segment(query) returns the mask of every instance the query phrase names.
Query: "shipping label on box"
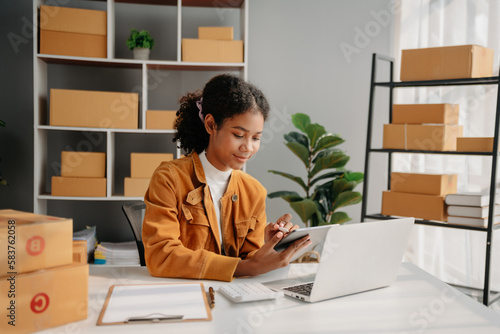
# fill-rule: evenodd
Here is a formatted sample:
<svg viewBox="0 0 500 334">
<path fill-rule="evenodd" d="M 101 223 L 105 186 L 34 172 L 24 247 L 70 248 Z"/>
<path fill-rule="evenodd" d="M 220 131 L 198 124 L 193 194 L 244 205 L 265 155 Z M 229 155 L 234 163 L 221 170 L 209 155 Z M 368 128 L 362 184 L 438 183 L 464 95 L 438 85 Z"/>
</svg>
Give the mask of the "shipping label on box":
<svg viewBox="0 0 500 334">
<path fill-rule="evenodd" d="M 459 117 L 459 104 L 393 104 L 392 119 L 392 124 L 435 124 L 458 125 Z"/>
<path fill-rule="evenodd" d="M 0 253 L 0 276 L 4 276 L 11 272 L 22 273 L 46 268 L 71 264 L 72 260 L 72 241 L 73 223 L 72 219 L 47 216 L 13 210 L 0 210 L 0 245 L 5 248 Z"/>
<path fill-rule="evenodd" d="M 464 152 L 493 152 L 493 145 L 494 137 L 457 137 L 457 151 Z"/>
<path fill-rule="evenodd" d="M 66 196 L 89 197 L 106 197 L 106 193 L 107 187 L 106 182 L 106 178 L 93 178 L 87 177 L 83 178 L 71 177 L 67 177 L 53 176 L 51 184 L 51 196 Z"/>
<path fill-rule="evenodd" d="M 382 215 L 396 216 L 413 217 L 428 220 L 446 221 L 447 217 L 444 200 L 445 196 L 415 194 L 390 191 L 384 191 L 382 197 Z"/>
<path fill-rule="evenodd" d="M 102 35 L 83 34 L 57 31 L 41 30 L 40 33 L 40 54 L 48 54 L 72 56 L 77 57 L 84 57 L 107 58 L 107 37 Z"/>
<path fill-rule="evenodd" d="M 130 159 L 131 161 L 131 178 L 151 178 L 152 174 L 161 163 L 165 161 L 169 161 L 173 160 L 173 153 L 131 153 Z"/>
<path fill-rule="evenodd" d="M 44 30 L 65 32 L 98 35 L 107 35 L 107 12 L 105 11 L 64 7 L 54 6 L 46 6 L 42 5 L 40 8 L 40 29 Z"/>
<path fill-rule="evenodd" d="M 124 196 L 129 197 L 144 197 L 145 194 L 149 186 L 150 180 L 150 178 L 134 178 L 126 177 L 124 180 Z"/>
<path fill-rule="evenodd" d="M 493 70 L 493 59 L 494 53 L 493 49 L 483 47 L 475 45 L 463 45 L 459 46 L 454 46 L 416 49 L 402 50 L 401 67 L 401 81 L 451 79 L 470 78 L 487 77 L 492 76 Z"/>
<path fill-rule="evenodd" d="M 187 62 L 215 62 L 236 63 L 244 62 L 243 49 L 243 41 L 240 40 L 230 41 L 210 40 L 202 39 L 182 39 L 182 61 Z"/>
<path fill-rule="evenodd" d="M 106 154 L 102 152 L 67 151 L 61 151 L 61 176 L 66 177 L 80 177 L 105 178 Z"/>
<path fill-rule="evenodd" d="M 161 129 L 170 130 L 174 129 L 174 125 L 176 118 L 176 111 L 168 110 L 146 110 L 146 129 Z"/>
<path fill-rule="evenodd" d="M 64 89 L 50 89 L 50 126 L 84 127 L 138 129 L 138 124 L 139 97 L 137 93 L 108 92 L 98 91 L 72 90 Z"/>
<path fill-rule="evenodd" d="M 0 326 L 0 333 L 31 333 L 77 321 L 87 319 L 88 313 L 88 283 L 89 269 L 88 264 L 74 264 L 21 274 L 11 274 L 0 279 L 0 292 L 6 304 L 2 304 L 0 315 L 2 319 Z"/>
<path fill-rule="evenodd" d="M 232 41 L 234 38 L 233 27 L 198 27 L 198 38 L 200 39 L 217 40 L 225 40 Z"/>
<path fill-rule="evenodd" d="M 463 131 L 463 127 L 454 125 L 422 125 L 400 124 L 384 124 L 383 135 L 383 149 L 390 149 L 416 150 L 421 151 L 456 151 L 456 138 L 462 136 Z"/>
<path fill-rule="evenodd" d="M 391 191 L 409 193 L 435 195 L 441 195 L 441 196 L 457 192 L 457 174 L 427 174 L 407 173 L 393 172 L 391 175 Z"/>
</svg>

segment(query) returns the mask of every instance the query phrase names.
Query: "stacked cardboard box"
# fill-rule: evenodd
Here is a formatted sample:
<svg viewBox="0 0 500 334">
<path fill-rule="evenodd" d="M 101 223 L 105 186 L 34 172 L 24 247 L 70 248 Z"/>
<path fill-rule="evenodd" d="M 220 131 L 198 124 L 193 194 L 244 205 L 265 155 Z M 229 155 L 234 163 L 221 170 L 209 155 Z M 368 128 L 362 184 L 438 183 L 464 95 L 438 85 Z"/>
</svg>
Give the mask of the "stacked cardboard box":
<svg viewBox="0 0 500 334">
<path fill-rule="evenodd" d="M 384 191 L 382 198 L 382 214 L 393 216 L 405 216 L 431 220 L 446 221 L 447 219 L 445 204 L 445 195 L 457 192 L 457 174 L 429 174 L 399 173 L 393 172 L 391 175 L 391 187 L 390 191 Z"/>
<path fill-rule="evenodd" d="M 385 124 L 383 134 L 383 148 L 390 149 L 397 149 L 427 151 L 455 151 L 457 138 L 463 135 L 463 127 L 458 124 L 458 120 L 459 106 L 450 104 L 399 104 L 393 106 L 393 120 L 391 124 Z"/>
<path fill-rule="evenodd" d="M 126 177 L 124 180 L 124 196 L 131 197 L 142 197 L 148 188 L 151 177 L 156 168 L 163 162 L 173 160 L 173 154 L 169 153 L 131 153 L 130 159 L 131 163 L 131 177 Z"/>
<path fill-rule="evenodd" d="M 493 152 L 493 145 L 494 137 L 457 137 L 457 151 L 464 152 Z"/>
<path fill-rule="evenodd" d="M 5 250 L 0 253 L 0 292 L 7 303 L 1 309 L 0 333 L 28 333 L 69 323 L 87 318 L 88 292 L 88 264 L 78 263 L 73 263 L 72 231 L 73 223 L 71 219 L 40 215 L 12 210 L 0 210 L 0 244 L 5 245 Z"/>
<path fill-rule="evenodd" d="M 94 197 L 106 197 L 106 180 L 105 173 L 106 157 L 105 153 L 99 152 L 61 151 L 61 176 L 52 176 L 52 189 L 51 194 L 54 196 L 71 196 Z"/>
<path fill-rule="evenodd" d="M 233 27 L 198 27 L 198 39 L 192 39 L 182 38 L 182 61 L 189 62 L 216 62 L 237 63 L 245 61 L 243 53 L 244 48 L 243 41 L 239 40 L 233 40 Z"/>
<path fill-rule="evenodd" d="M 176 111 L 168 110 L 146 110 L 146 129 L 159 129 L 170 130 L 174 129 L 174 125 L 176 117 Z"/>
<path fill-rule="evenodd" d="M 40 8 L 40 53 L 72 56 L 81 57 L 92 57 L 107 58 L 107 15 L 106 11 L 92 10 L 41 5 Z"/>
</svg>

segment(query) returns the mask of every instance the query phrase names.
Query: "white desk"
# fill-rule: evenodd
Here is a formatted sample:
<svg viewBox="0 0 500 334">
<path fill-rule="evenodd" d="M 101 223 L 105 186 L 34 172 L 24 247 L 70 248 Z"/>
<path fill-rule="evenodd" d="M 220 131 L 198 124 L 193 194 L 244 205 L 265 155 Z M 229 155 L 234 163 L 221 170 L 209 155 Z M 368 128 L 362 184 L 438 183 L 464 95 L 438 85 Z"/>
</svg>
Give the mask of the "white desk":
<svg viewBox="0 0 500 334">
<path fill-rule="evenodd" d="M 216 294 L 216 305 L 212 312 L 213 320 L 192 322 L 103 326 L 95 326 L 110 285 L 116 284 L 183 282 L 187 280 L 164 279 L 151 277 L 145 267 L 108 267 L 90 266 L 88 319 L 46 330 L 40 333 L 184 333 L 212 333 L 216 334 L 251 333 L 385 333 L 454 333 L 500 333 L 500 316 L 484 306 L 411 264 L 404 263 L 396 282 L 389 287 L 312 304 L 286 297 L 273 301 L 233 304 L 219 294 Z M 292 276 L 303 265 L 292 265 L 289 274 L 282 270 L 254 278 L 234 280 L 237 281 L 270 281 L 286 275 Z M 229 283 L 214 281 L 203 281 L 206 289 Z"/>
</svg>

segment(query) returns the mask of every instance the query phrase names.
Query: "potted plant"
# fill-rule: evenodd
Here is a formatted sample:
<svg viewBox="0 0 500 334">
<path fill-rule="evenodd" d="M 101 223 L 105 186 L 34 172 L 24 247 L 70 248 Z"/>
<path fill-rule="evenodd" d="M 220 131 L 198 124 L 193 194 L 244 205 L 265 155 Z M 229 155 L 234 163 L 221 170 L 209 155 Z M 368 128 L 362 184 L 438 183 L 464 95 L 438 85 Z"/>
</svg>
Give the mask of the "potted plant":
<svg viewBox="0 0 500 334">
<path fill-rule="evenodd" d="M 127 41 L 127 45 L 130 50 L 133 50 L 134 54 L 134 59 L 138 59 L 145 60 L 149 59 L 149 53 L 153 48 L 155 43 L 153 38 L 152 38 L 147 30 L 143 30 L 139 31 L 135 29 L 131 29 L 131 33 Z"/>
<path fill-rule="evenodd" d="M 322 125 L 311 123 L 309 115 L 299 113 L 292 115 L 292 123 L 301 133 L 294 131 L 284 135 L 286 145 L 302 162 L 306 169 L 306 179 L 279 171 L 271 170 L 269 172 L 285 177 L 297 183 L 305 192 L 305 197 L 294 191 L 279 191 L 268 194 L 269 198 L 281 198 L 288 202 L 293 210 L 297 213 L 306 226 L 313 226 L 342 223 L 351 220 L 347 213 L 336 210 L 340 208 L 362 202 L 362 195 L 358 192 L 352 190 L 363 181 L 364 174 L 357 172 L 350 172 L 344 168 L 350 157 L 335 147 L 344 142 L 339 136 L 327 132 Z"/>
</svg>

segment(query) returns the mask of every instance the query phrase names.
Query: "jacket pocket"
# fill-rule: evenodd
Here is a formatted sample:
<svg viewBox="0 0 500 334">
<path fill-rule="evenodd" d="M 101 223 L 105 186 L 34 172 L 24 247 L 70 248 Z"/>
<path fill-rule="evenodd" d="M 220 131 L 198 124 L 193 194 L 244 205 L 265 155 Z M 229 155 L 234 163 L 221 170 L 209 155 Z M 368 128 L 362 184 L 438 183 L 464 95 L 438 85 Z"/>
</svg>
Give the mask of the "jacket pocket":
<svg viewBox="0 0 500 334">
<path fill-rule="evenodd" d="M 200 203 L 200 205 L 182 205 L 182 210 L 183 220 L 180 224 L 185 225 L 181 229 L 181 241 L 185 247 L 195 250 L 201 248 L 205 248 L 211 239 L 211 232 L 209 223 L 206 215 L 204 206 Z"/>
<path fill-rule="evenodd" d="M 245 238 L 247 234 L 255 229 L 257 216 L 252 216 L 250 219 L 246 220 L 235 221 L 236 236 L 239 238 Z"/>
</svg>

